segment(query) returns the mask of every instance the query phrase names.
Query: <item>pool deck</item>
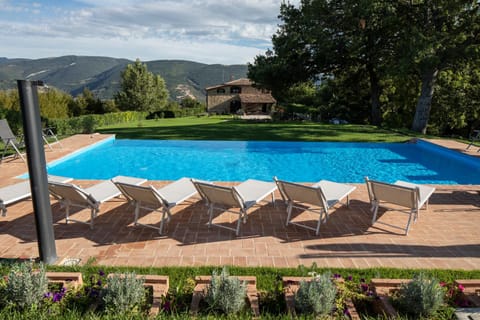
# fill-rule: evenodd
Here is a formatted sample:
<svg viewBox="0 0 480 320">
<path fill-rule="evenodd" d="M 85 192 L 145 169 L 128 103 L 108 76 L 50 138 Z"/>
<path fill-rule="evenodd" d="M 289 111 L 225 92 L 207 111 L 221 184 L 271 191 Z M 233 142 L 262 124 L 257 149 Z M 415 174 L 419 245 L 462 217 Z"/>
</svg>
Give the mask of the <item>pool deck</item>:
<svg viewBox="0 0 480 320">
<path fill-rule="evenodd" d="M 174 266 L 223 265 L 288 267 L 296 267 L 301 264 L 309 266 L 313 263 L 323 267 L 351 267 L 356 268 L 379 267 L 463 269 L 480 269 L 480 185 L 455 186 L 451 185 L 436 185 L 436 192 L 431 196 L 428 210 L 421 210 L 420 216 L 407 237 L 400 230 L 380 224 L 371 224 L 371 214 L 365 184 L 356 184 L 357 189 L 352 193 L 350 207 L 338 206 L 333 210 L 327 223 L 322 225 L 319 237 L 312 232 L 292 225 L 285 227 L 286 214 L 284 204 L 277 200 L 276 207 L 266 204 L 250 210 L 246 224 L 242 225 L 242 235 L 236 238 L 233 232 L 214 227 L 207 228 L 206 206 L 195 198 L 193 203 L 174 208 L 172 220 L 167 225 L 165 236 L 159 236 L 156 230 L 139 226 L 133 226 L 133 208 L 120 198 L 102 204 L 93 231 L 86 225 L 73 222 L 66 226 L 63 211 L 53 199 L 52 207 L 58 264 L 69 258 L 79 258 L 82 264 L 93 257 L 99 265 L 145 266 Z M 39 257 L 32 204 L 30 199 L 8 206 L 7 217 L 0 217 L 0 258 L 35 258 Z M 51 161 L 111 136 L 95 134 L 73 136 L 62 140 L 63 149 L 45 150 L 47 161 Z M 21 159 L 0 163 L 0 187 L 19 181 L 15 177 L 26 172 L 27 168 Z M 466 144 L 448 140 L 429 140 L 434 143 L 480 158 L 477 146 L 465 152 Z M 380 221 L 402 226 L 406 224 L 407 215 L 391 210 L 381 214 Z M 148 213 L 141 218 L 143 223 L 159 224 L 159 213 Z M 74 218 L 88 220 L 90 215 L 87 209 L 73 214 Z M 222 215 L 215 221 L 235 223 L 236 217 Z M 80 186 L 87 187 L 96 181 L 74 181 Z M 168 182 L 156 181 L 151 183 L 158 188 Z M 317 218 L 302 214 L 299 218 Z"/>
</svg>

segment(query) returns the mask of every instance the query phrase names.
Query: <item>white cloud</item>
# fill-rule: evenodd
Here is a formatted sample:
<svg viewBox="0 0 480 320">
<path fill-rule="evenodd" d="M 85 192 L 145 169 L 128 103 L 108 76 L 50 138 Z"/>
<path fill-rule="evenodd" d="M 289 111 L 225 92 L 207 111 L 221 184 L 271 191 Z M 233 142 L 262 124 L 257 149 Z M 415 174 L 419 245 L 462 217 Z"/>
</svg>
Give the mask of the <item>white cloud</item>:
<svg viewBox="0 0 480 320">
<path fill-rule="evenodd" d="M 169 59 L 187 59 L 201 62 L 216 63 L 240 63 L 251 62 L 256 55 L 264 52 L 271 44 L 271 37 L 276 31 L 281 0 L 157 0 L 145 0 L 141 2 L 130 0 L 76 0 L 76 7 L 68 1 L 55 5 L 46 3 L 34 2 L 34 9 L 28 9 L 26 3 L 0 0 L 0 3 L 13 12 L 21 12 L 32 19 L 9 19 L 0 13 L 0 36 L 2 40 L 2 54 L 11 57 L 28 57 L 37 58 L 44 54 L 55 56 L 66 54 L 87 55 L 100 55 L 130 58 L 138 57 L 144 60 Z"/>
<path fill-rule="evenodd" d="M 167 59 L 176 60 L 188 60 L 211 64 L 243 64 L 252 61 L 254 56 L 264 51 L 249 47 L 243 47 L 219 43 L 201 43 L 178 40 L 151 38 L 139 39 L 126 39 L 118 38 L 106 40 L 99 38 L 87 38 L 81 37 L 73 39 L 67 38 L 56 38 L 54 47 L 43 45 L 50 40 L 49 38 L 35 37 L 25 37 L 22 42 L 12 37 L 6 37 L 3 42 L 2 54 L 9 57 L 23 58 L 40 57 L 49 57 L 67 55 L 107 56 L 134 60 L 138 58 L 143 61 Z"/>
</svg>

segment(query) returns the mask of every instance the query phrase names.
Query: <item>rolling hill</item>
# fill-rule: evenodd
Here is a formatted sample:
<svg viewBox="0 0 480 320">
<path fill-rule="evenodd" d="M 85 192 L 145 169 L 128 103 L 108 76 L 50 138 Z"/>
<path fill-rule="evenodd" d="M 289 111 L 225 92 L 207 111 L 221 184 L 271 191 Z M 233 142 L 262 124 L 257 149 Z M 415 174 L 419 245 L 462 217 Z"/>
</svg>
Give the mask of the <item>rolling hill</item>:
<svg viewBox="0 0 480 320">
<path fill-rule="evenodd" d="M 16 88 L 16 79 L 43 80 L 47 85 L 58 88 L 75 96 L 81 93 L 85 87 L 92 91 L 101 99 L 110 99 L 119 88 L 120 78 L 121 73 L 129 63 L 134 63 L 130 60 L 107 57 L 77 56 L 64 56 L 60 57 L 37 59 L 12 59 L 0 57 L 0 89 L 11 89 Z M 231 80 L 246 77 L 247 71 L 247 65 L 236 65 L 204 64 L 190 61 L 178 60 L 157 60 L 145 62 L 149 71 L 159 75 L 165 80 L 172 99 L 177 100 L 190 95 L 203 102 L 205 98 L 205 88 Z"/>
</svg>

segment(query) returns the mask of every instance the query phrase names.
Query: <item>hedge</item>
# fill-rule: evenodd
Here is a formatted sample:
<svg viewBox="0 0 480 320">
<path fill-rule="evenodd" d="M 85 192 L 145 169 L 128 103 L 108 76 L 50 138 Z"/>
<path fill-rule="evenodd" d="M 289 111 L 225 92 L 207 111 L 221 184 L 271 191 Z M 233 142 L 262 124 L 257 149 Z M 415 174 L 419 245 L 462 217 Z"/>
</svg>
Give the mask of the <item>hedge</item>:
<svg viewBox="0 0 480 320">
<path fill-rule="evenodd" d="M 98 127 L 121 123 L 140 121 L 146 119 L 148 112 L 126 111 L 124 112 L 109 113 L 101 115 L 99 114 L 86 115 L 63 119 L 48 119 L 47 126 L 54 128 L 57 135 L 70 135 L 82 133 L 86 134 L 93 133 Z"/>
</svg>

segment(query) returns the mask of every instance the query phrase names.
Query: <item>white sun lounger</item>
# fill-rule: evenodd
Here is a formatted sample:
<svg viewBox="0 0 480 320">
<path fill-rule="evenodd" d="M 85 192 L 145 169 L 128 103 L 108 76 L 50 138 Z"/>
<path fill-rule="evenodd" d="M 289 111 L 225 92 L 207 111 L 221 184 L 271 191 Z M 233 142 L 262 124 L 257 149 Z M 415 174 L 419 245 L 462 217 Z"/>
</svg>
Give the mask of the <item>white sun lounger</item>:
<svg viewBox="0 0 480 320">
<path fill-rule="evenodd" d="M 181 178 L 159 189 L 157 189 L 152 186 L 141 186 L 123 182 L 121 181 L 113 181 L 114 183 L 127 199 L 130 202 L 135 206 L 135 217 L 134 224 L 156 229 L 162 234 L 164 225 L 164 223 L 170 221 L 172 215 L 170 210 L 174 207 L 182 203 L 193 196 L 198 192 L 189 178 Z M 140 209 L 143 209 L 151 211 L 160 211 L 161 209 L 162 215 L 159 227 L 151 226 L 153 225 L 143 224 L 138 222 Z"/>
<path fill-rule="evenodd" d="M 279 180 L 274 176 L 275 183 L 276 182 L 282 196 L 287 205 L 287 216 L 286 225 L 292 224 L 312 230 L 318 235 L 320 230 L 321 223 L 328 220 L 328 211 L 336 204 L 347 198 L 346 205 L 349 206 L 349 195 L 357 188 L 354 186 L 330 181 L 326 180 L 322 180 L 312 186 L 308 186 L 297 183 Z M 316 228 L 303 224 L 292 221 L 291 213 L 293 208 L 301 209 L 319 214 L 319 217 Z"/>
<path fill-rule="evenodd" d="M 86 189 L 83 189 L 71 183 L 49 182 L 49 188 L 50 194 L 58 200 L 65 207 L 66 215 L 66 224 L 71 221 L 89 224 L 91 229 L 93 229 L 94 219 L 97 215 L 101 204 L 122 194 L 113 181 L 119 181 L 131 184 L 139 185 L 145 182 L 147 180 L 145 179 L 121 176 L 117 176 L 109 180 L 104 181 Z M 91 212 L 91 217 L 90 222 L 75 220 L 70 218 L 70 207 L 90 208 Z"/>
<path fill-rule="evenodd" d="M 260 202 L 270 195 L 272 198 L 272 203 L 274 203 L 274 193 L 277 188 L 274 183 L 250 179 L 238 185 L 231 187 L 224 187 L 205 182 L 193 180 L 192 181 L 201 197 L 206 201 L 208 207 L 209 221 L 209 227 L 213 225 L 230 230 L 235 231 L 238 237 L 240 230 L 241 222 L 245 223 L 247 219 L 247 210 Z M 212 223 L 214 209 L 235 213 L 239 215 L 236 228 L 232 228 L 222 225 Z M 228 210 L 232 208 L 240 208 L 235 211 Z"/>
<path fill-rule="evenodd" d="M 2 211 L 2 216 L 6 216 L 7 210 L 6 206 L 21 200 L 28 199 L 31 195 L 30 180 L 26 180 L 21 182 L 11 185 L 0 188 L 0 208 Z M 65 183 L 74 180 L 70 178 L 58 176 L 48 175 L 48 181 L 61 182 Z"/>
<path fill-rule="evenodd" d="M 406 235 L 408 234 L 412 220 L 416 221 L 419 215 L 419 211 L 424 205 L 428 210 L 428 202 L 430 197 L 434 192 L 436 188 L 432 187 L 403 181 L 397 181 L 392 184 L 370 180 L 366 176 L 365 180 L 367 185 L 367 189 L 371 203 L 373 212 L 372 224 L 376 222 L 384 224 L 404 230 Z M 377 221 L 377 215 L 379 207 L 384 207 L 387 203 L 392 204 L 409 209 L 408 212 L 409 216 L 407 224 L 405 228 L 403 228 L 382 222 Z"/>
</svg>

